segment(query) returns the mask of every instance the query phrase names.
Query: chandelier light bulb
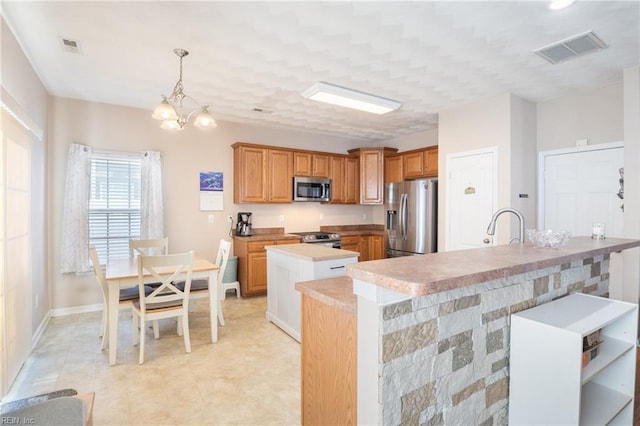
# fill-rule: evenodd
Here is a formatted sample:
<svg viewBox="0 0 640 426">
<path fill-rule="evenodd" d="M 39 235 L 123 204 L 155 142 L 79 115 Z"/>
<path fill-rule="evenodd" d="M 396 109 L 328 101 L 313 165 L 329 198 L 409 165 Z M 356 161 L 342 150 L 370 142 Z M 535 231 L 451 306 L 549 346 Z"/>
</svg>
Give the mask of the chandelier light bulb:
<svg viewBox="0 0 640 426">
<path fill-rule="evenodd" d="M 182 59 L 190 53 L 184 49 L 176 48 L 173 52 L 179 57 L 180 63 L 180 71 L 179 78 L 170 96 L 162 96 L 162 101 L 155 109 L 152 116 L 155 119 L 164 121 L 160 128 L 170 130 L 181 130 L 193 115 L 197 114 L 193 123 L 196 127 L 205 128 L 213 128 L 217 127 L 214 117 L 208 112 L 208 105 L 202 105 L 196 101 L 193 97 L 186 95 L 183 90 L 182 75 Z M 189 109 L 183 106 L 183 100 L 187 100 L 194 104 L 196 108 Z"/>
</svg>

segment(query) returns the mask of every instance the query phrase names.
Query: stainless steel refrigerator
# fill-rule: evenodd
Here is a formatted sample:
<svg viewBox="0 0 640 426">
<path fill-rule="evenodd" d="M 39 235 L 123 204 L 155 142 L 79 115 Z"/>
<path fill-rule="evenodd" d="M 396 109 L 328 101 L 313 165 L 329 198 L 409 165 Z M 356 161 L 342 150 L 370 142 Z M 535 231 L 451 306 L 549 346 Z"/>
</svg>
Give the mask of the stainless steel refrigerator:
<svg viewBox="0 0 640 426">
<path fill-rule="evenodd" d="M 395 257 L 419 254 L 432 253 L 437 251 L 437 178 L 431 178 L 385 184 L 385 205 L 386 223 L 385 241 L 386 257 Z"/>
</svg>

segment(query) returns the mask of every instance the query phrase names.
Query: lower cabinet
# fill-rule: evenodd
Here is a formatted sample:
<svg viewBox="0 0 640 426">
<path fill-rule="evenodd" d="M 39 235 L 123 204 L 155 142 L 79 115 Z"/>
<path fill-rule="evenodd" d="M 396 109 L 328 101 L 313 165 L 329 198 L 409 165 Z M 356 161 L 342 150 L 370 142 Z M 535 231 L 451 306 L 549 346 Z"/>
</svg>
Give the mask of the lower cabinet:
<svg viewBox="0 0 640 426">
<path fill-rule="evenodd" d="M 346 312 L 312 297 L 302 294 L 301 384 L 302 403 L 301 408 L 301 425 L 357 425 L 357 318 L 355 314 Z"/>
<path fill-rule="evenodd" d="M 385 257 L 384 248 L 384 237 L 381 235 L 351 235 L 341 237 L 341 249 L 346 250 L 355 251 L 360 253 L 357 261 L 365 261 L 382 259 Z"/>
<path fill-rule="evenodd" d="M 299 243 L 299 239 L 295 238 L 286 240 L 274 240 L 252 241 L 246 240 L 241 237 L 236 237 L 234 240 L 234 253 L 238 258 L 238 280 L 240 283 L 240 289 L 242 297 L 249 297 L 263 295 L 267 293 L 267 256 L 265 247 L 270 245 L 289 244 Z"/>
<path fill-rule="evenodd" d="M 610 424 L 631 425 L 633 421 L 638 310 L 637 305 L 583 294 L 572 295 L 511 315 L 511 337 L 509 403 L 509 425 L 553 424 L 560 425 L 601 425 Z M 588 351 L 583 351 L 584 343 L 590 344 Z"/>
</svg>

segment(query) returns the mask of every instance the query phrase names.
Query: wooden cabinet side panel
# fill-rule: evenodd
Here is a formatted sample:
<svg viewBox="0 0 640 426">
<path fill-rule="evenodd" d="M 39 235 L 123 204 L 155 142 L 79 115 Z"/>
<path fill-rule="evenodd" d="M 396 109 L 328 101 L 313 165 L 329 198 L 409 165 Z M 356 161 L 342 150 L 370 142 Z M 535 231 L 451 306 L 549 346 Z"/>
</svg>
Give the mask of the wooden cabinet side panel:
<svg viewBox="0 0 640 426">
<path fill-rule="evenodd" d="M 269 150 L 268 152 L 269 159 L 268 163 L 269 177 L 269 193 L 268 200 L 271 202 L 292 202 L 293 155 L 292 151 Z"/>
<path fill-rule="evenodd" d="M 302 396 L 301 409 L 303 425 L 355 425 L 357 420 L 357 332 L 356 317 L 343 312 L 303 294 L 302 301 L 301 365 Z"/>
</svg>

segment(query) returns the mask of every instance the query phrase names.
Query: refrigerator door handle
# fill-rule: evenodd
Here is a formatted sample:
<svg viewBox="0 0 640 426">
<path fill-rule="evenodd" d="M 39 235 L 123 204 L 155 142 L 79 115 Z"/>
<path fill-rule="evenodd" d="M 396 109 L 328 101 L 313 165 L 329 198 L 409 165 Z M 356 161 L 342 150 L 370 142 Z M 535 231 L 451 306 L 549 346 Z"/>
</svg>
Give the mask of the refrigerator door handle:
<svg viewBox="0 0 640 426">
<path fill-rule="evenodd" d="M 407 213 L 408 215 L 407 206 L 407 201 L 408 195 L 405 193 L 401 194 L 400 209 L 400 216 L 399 218 L 400 222 L 401 236 L 403 240 L 407 240 Z"/>
</svg>

